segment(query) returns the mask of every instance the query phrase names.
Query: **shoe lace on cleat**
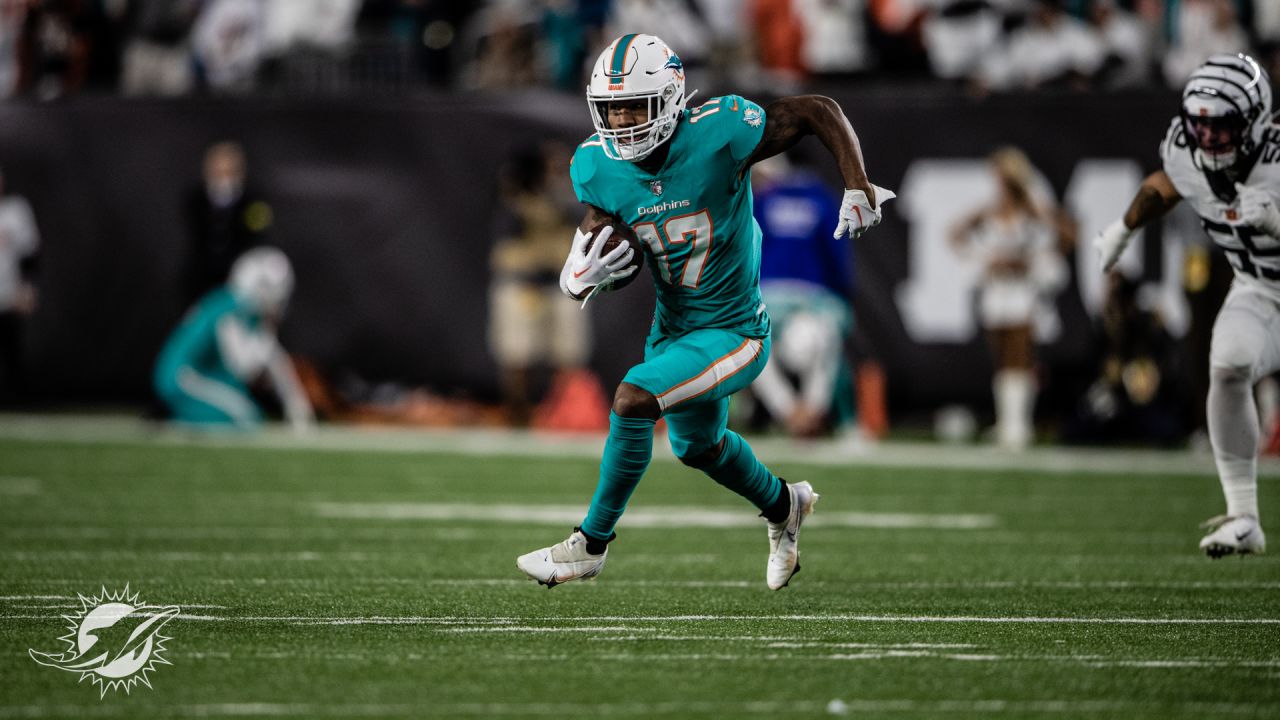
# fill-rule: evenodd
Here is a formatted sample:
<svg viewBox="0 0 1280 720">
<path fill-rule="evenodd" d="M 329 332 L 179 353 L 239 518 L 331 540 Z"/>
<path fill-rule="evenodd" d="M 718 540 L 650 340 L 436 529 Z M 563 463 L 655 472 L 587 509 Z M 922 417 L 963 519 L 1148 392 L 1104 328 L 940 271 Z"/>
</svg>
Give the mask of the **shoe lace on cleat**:
<svg viewBox="0 0 1280 720">
<path fill-rule="evenodd" d="M 1238 518 L 1234 516 L 1222 514 L 1210 518 L 1200 523 L 1199 528 L 1212 531 L 1215 531 L 1229 522 Z"/>
</svg>

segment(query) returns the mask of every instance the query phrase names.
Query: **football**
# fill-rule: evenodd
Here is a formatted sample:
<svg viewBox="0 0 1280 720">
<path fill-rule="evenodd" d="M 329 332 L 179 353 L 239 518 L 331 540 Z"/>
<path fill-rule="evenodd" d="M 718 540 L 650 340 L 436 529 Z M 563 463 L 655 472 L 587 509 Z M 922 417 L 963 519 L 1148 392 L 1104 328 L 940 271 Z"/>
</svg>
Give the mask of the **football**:
<svg viewBox="0 0 1280 720">
<path fill-rule="evenodd" d="M 606 240 L 601 252 L 603 256 L 618 247 L 624 241 L 632 246 L 634 254 L 629 267 L 633 266 L 637 269 L 630 276 L 614 282 L 610 289 L 615 290 L 620 289 L 631 283 L 640 275 L 643 268 L 644 260 L 643 246 L 633 229 L 628 225 L 619 221 L 614 221 L 610 223 L 603 223 L 591 229 L 587 248 L 593 247 L 601 231 L 607 226 L 613 226 L 613 232 Z"/>
</svg>

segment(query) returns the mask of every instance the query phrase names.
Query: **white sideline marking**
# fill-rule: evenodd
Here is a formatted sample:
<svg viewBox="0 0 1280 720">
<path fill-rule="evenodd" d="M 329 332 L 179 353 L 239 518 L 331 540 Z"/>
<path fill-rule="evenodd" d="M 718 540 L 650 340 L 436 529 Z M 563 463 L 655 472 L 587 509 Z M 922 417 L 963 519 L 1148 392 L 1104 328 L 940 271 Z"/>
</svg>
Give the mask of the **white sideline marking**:
<svg viewBox="0 0 1280 720">
<path fill-rule="evenodd" d="M 286 451 L 331 452 L 367 451 L 418 454 L 434 452 L 454 454 L 515 457 L 572 457 L 598 461 L 605 435 L 571 435 L 484 428 L 380 428 L 322 425 L 306 436 L 298 437 L 284 424 L 270 424 L 260 433 L 237 435 L 209 435 L 162 427 L 133 415 L 105 415 L 79 416 L 0 413 L 0 438 L 12 440 L 240 448 Z M 788 438 L 753 436 L 748 438 L 759 456 L 773 464 L 788 463 L 843 467 L 925 467 L 998 471 L 1032 471 L 1038 473 L 1111 473 L 1191 479 L 1198 475 L 1213 477 L 1216 471 L 1210 454 L 1184 451 L 1054 447 L 1035 447 L 1020 453 L 1002 453 L 985 446 L 956 446 L 919 442 L 885 442 L 870 445 L 837 440 L 798 442 Z M 1259 480 L 1270 481 L 1280 477 L 1280 462 L 1271 457 L 1259 458 Z M 655 461 L 675 462 L 666 439 L 657 439 L 654 450 Z"/>
<path fill-rule="evenodd" d="M 576 505 L 496 505 L 457 503 L 356 503 L 322 502 L 315 505 L 317 514 L 327 518 L 493 522 L 559 526 L 581 522 L 586 508 Z M 816 514 L 805 522 L 813 526 L 910 529 L 986 529 L 998 525 L 997 516 L 980 514 L 940 514 L 833 512 Z M 681 506 L 634 509 L 627 513 L 620 523 L 625 527 L 638 528 L 694 527 L 715 528 L 760 527 L 763 523 L 753 512 Z"/>
<path fill-rule="evenodd" d="M 39 479 L 31 477 L 0 477 L 0 495 L 26 496 L 39 494 L 41 484 Z"/>
</svg>

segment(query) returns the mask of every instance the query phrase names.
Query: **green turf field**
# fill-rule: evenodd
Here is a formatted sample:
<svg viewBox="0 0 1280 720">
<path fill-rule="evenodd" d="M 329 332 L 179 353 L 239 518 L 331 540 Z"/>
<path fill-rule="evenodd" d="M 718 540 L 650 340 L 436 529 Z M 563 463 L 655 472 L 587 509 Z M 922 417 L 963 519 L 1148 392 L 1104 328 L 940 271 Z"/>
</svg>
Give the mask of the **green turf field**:
<svg viewBox="0 0 1280 720">
<path fill-rule="evenodd" d="M 775 464 L 784 477 L 810 480 L 823 497 L 802 538 L 804 571 L 781 593 L 765 589 L 766 531 L 749 507 L 703 476 L 667 460 L 657 461 L 635 496 L 601 579 L 545 590 L 517 573 L 515 555 L 563 539 L 594 487 L 595 463 L 589 458 L 257 448 L 162 442 L 72 442 L 8 439 L 0 448 L 0 717 L 745 717 L 1091 717 L 1144 718 L 1280 717 L 1280 556 L 1209 561 L 1196 553 L 1197 523 L 1222 507 L 1216 480 L 1204 474 L 1074 472 Z M 151 605 L 179 605 L 183 613 L 164 628 L 168 661 L 150 674 L 151 686 L 105 695 L 75 674 L 35 664 L 27 650 L 62 651 L 63 614 L 80 610 L 76 595 L 121 590 L 127 584 Z M 1264 513 L 1280 506 L 1275 479 L 1262 483 Z"/>
</svg>

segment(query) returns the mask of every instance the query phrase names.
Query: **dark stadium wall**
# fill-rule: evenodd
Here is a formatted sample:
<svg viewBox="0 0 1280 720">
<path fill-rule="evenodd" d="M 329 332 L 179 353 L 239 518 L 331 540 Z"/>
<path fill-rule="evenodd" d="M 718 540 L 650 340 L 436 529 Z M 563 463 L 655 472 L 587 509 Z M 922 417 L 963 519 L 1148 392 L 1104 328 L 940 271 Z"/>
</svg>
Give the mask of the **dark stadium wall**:
<svg viewBox="0 0 1280 720">
<path fill-rule="evenodd" d="M 552 137 L 575 143 L 591 132 L 581 99 L 575 96 L 535 93 L 519 96 L 341 100 L 135 101 L 90 98 L 47 104 L 0 104 L 0 159 L 9 189 L 32 201 L 44 241 L 39 309 L 28 325 L 26 351 L 32 397 L 50 403 L 146 402 L 153 359 L 168 330 L 181 317 L 180 274 L 187 242 L 182 215 L 182 193 L 198 180 L 202 152 L 209 143 L 230 137 L 245 143 L 251 184 L 268 198 L 275 214 L 271 237 L 295 262 L 298 287 L 283 333 L 287 347 L 333 374 L 351 372 L 372 380 L 392 380 L 480 398 L 497 397 L 496 371 L 485 343 L 488 271 L 498 167 L 518 146 Z M 1168 96 L 1045 95 L 979 99 L 936 92 L 837 94 L 861 137 L 872 179 L 898 189 L 913 162 L 922 158 L 979 160 L 1001 144 L 1023 147 L 1061 196 L 1082 157 L 1131 159 L 1146 172 L 1157 166 L 1157 147 L 1177 100 Z M 888 373 L 891 410 L 903 414 L 955 401 L 988 403 L 989 367 L 980 335 L 943 343 L 917 341 L 906 330 L 896 295 L 911 269 L 910 227 L 891 205 L 884 224 L 856 242 L 858 352 L 879 359 Z M 619 294 L 598 298 L 589 309 L 596 334 L 593 364 L 610 385 L 640 356 L 652 309 L 652 288 L 637 282 Z M 1049 363 L 1091 363 L 1091 325 L 1073 285 L 1059 300 L 1064 332 L 1041 356 Z"/>
</svg>

